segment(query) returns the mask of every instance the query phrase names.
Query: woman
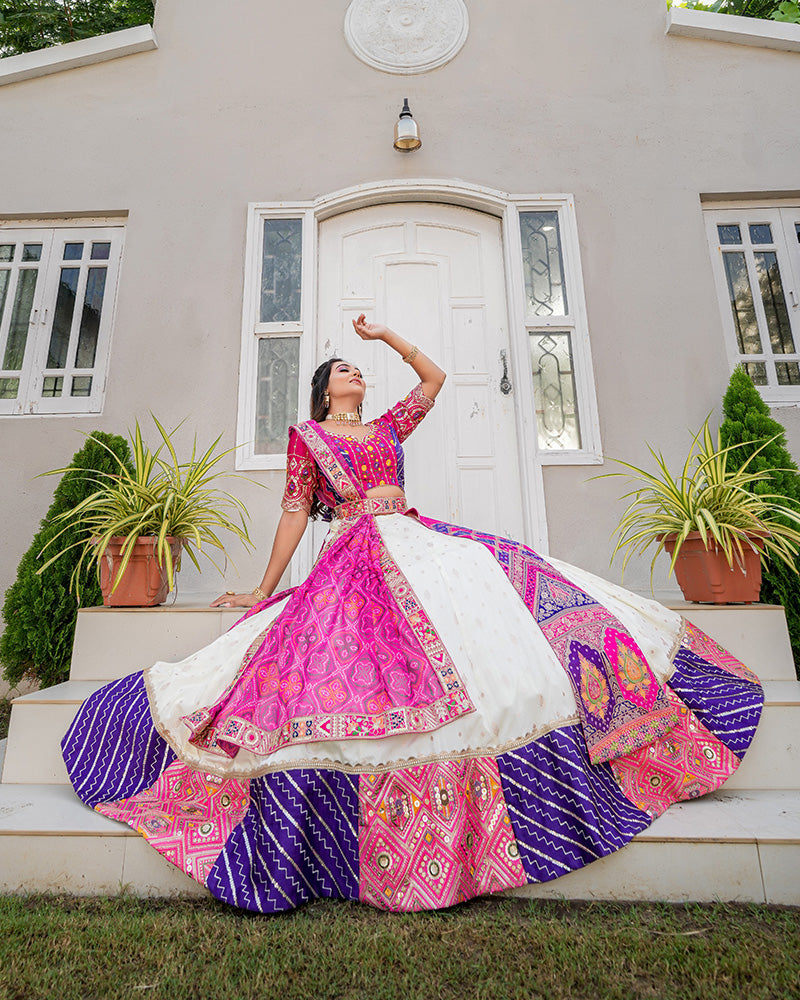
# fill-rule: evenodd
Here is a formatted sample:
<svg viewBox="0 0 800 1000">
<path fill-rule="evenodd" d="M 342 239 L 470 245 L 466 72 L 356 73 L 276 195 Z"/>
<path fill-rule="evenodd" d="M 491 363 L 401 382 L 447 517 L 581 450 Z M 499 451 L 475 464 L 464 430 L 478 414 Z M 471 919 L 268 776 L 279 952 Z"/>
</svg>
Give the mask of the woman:
<svg viewBox="0 0 800 1000">
<path fill-rule="evenodd" d="M 161 853 L 228 903 L 270 913 L 319 897 L 356 898 L 391 910 L 437 909 L 483 893 L 556 878 L 620 848 L 672 803 L 715 790 L 734 772 L 752 739 L 764 699 L 758 681 L 745 667 L 674 612 L 557 560 L 544 560 L 519 543 L 428 519 L 405 507 L 402 443 L 433 405 L 446 375 L 415 346 L 361 315 L 353 326 L 363 340 L 381 340 L 412 366 L 420 382 L 405 398 L 368 425 L 359 418 L 366 385 L 358 368 L 337 358 L 321 365 L 312 379 L 311 419 L 290 429 L 283 511 L 265 576 L 251 594 L 225 593 L 211 605 L 247 607 L 247 615 L 228 633 L 179 664 L 160 663 L 99 690 L 84 704 L 62 745 L 74 788 L 86 803 L 136 829 Z M 316 564 L 300 587 L 272 596 L 312 515 L 334 521 Z"/>
</svg>

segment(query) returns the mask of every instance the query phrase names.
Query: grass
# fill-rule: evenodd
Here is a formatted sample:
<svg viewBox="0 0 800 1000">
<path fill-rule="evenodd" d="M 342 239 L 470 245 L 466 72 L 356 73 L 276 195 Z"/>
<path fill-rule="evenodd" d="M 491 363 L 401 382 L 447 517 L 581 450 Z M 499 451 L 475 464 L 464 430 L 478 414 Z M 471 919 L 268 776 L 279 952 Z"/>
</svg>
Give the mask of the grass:
<svg viewBox="0 0 800 1000">
<path fill-rule="evenodd" d="M 407 915 L 388 914 L 355 904 L 322 901 L 284 915 L 269 917 L 248 914 L 211 901 L 146 901 L 127 898 L 80 899 L 39 897 L 0 897 L 0 996 L 1 1000 L 152 998 L 198 997 L 202 1000 L 257 998 L 345 1000 L 507 1000 L 596 1000 L 702 1000 L 746 997 L 750 1000 L 800 998 L 800 909 L 743 905 L 583 904 L 486 898 L 445 911 Z"/>
</svg>

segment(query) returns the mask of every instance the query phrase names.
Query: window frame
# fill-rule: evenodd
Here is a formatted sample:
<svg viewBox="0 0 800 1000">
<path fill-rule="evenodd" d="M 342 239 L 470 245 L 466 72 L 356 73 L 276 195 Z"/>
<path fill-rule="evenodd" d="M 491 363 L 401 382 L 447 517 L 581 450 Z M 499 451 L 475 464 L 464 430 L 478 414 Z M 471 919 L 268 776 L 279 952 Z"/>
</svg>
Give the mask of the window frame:
<svg viewBox="0 0 800 1000">
<path fill-rule="evenodd" d="M 13 238 L 14 242 L 41 243 L 43 247 L 32 305 L 22 366 L 19 372 L 20 389 L 16 400 L 0 400 L 0 417 L 75 417 L 96 415 L 103 410 L 126 232 L 125 219 L 73 218 L 60 222 L 49 220 L 0 220 L 0 243 Z M 55 308 L 62 266 L 71 264 L 63 260 L 63 245 L 68 242 L 109 242 L 111 246 L 107 261 L 102 313 L 95 354 L 95 363 L 91 369 L 77 369 L 74 364 L 65 364 L 64 370 L 46 369 L 51 330 L 47 322 Z M 51 375 L 64 378 L 65 385 L 72 376 L 92 373 L 92 390 L 89 396 L 76 396 L 66 393 L 58 397 L 42 397 L 43 379 Z M 82 271 L 79 281 L 84 293 L 91 257 L 76 263 Z M 75 328 L 70 338 L 67 363 L 77 350 Z M 0 350 L 5 350 L 5 340 L 0 333 Z M 8 303 L 9 322 L 12 305 Z"/>
<path fill-rule="evenodd" d="M 524 332 L 524 352 L 521 346 L 517 368 L 518 380 L 525 382 L 524 402 L 534 421 L 533 434 L 538 462 L 543 466 L 601 464 L 603 460 L 599 418 L 581 262 L 574 198 L 569 195 L 515 198 L 505 239 L 510 250 L 509 270 L 515 287 L 517 304 L 511 319 L 513 329 Z M 539 446 L 533 378 L 530 361 L 530 333 L 547 331 L 570 332 L 576 401 L 582 447 L 575 449 L 544 449 Z M 561 244 L 564 285 L 566 289 L 569 312 L 565 315 L 543 320 L 533 319 L 527 312 L 520 217 L 523 212 L 557 212 Z"/>
<path fill-rule="evenodd" d="M 313 371 L 316 334 L 316 290 L 319 223 L 337 212 L 401 200 L 439 201 L 487 212 L 501 219 L 503 230 L 503 249 L 511 346 L 510 373 L 514 392 L 520 400 L 517 409 L 522 453 L 531 457 L 524 470 L 527 496 L 537 496 L 541 493 L 536 466 L 601 464 L 603 458 L 574 200 L 571 194 L 512 195 L 476 186 L 412 180 L 352 188 L 310 201 L 249 203 L 246 232 L 237 428 L 236 469 L 240 471 L 283 470 L 286 466 L 286 454 L 259 454 L 255 452 L 258 338 L 294 334 L 300 337 L 298 420 L 308 419 L 308 399 L 301 387 L 309 385 Z M 576 395 L 581 432 L 580 449 L 547 450 L 539 448 L 529 343 L 530 329 L 571 332 Z M 571 311 L 569 316 L 531 324 L 525 308 L 525 289 L 519 213 L 526 211 L 557 211 L 562 245 L 565 284 Z M 263 220 L 270 218 L 303 218 L 302 256 L 301 323 L 259 324 L 258 318 Z M 540 525 L 536 537 L 546 537 L 546 530 Z"/>
<path fill-rule="evenodd" d="M 301 386 L 310 382 L 313 345 L 313 306 L 312 295 L 316 256 L 316 220 L 308 203 L 281 203 L 272 205 L 254 204 L 249 205 L 245 253 L 245 275 L 243 295 L 237 436 L 236 469 L 245 471 L 286 469 L 286 453 L 260 454 L 255 452 L 256 414 L 258 383 L 258 356 L 259 342 L 262 338 L 296 336 L 300 341 L 299 364 L 299 382 Z M 300 321 L 263 323 L 258 318 L 263 257 L 262 253 L 264 221 L 268 219 L 302 219 Z M 304 419 L 307 403 L 299 393 L 298 398 L 298 420 Z"/>
<path fill-rule="evenodd" d="M 800 242 L 790 240 L 791 227 L 800 223 L 800 202 L 780 200 L 765 202 L 732 202 L 725 208 L 713 203 L 703 208 L 703 214 L 726 350 L 731 372 L 740 364 L 765 362 L 769 384 L 755 386 L 765 402 L 774 407 L 797 405 L 800 400 L 800 385 L 781 386 L 771 379 L 772 365 L 783 362 L 800 362 Z M 795 348 L 794 354 L 775 354 L 769 348 L 769 337 L 759 285 L 750 258 L 754 247 L 749 241 L 749 225 L 768 221 L 772 226 L 774 242 L 763 246 L 775 249 L 781 274 L 781 280 Z M 717 225 L 736 224 L 748 238 L 740 244 L 724 244 L 731 252 L 739 248 L 744 254 L 762 346 L 761 354 L 744 354 L 739 349 L 723 260 L 723 246 L 719 241 Z"/>
</svg>

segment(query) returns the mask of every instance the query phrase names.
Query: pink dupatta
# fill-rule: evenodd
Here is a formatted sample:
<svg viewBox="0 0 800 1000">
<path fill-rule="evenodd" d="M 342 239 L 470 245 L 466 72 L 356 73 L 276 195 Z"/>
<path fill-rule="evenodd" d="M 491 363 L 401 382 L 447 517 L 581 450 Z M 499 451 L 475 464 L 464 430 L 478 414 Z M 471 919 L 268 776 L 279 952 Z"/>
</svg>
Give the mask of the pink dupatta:
<svg viewBox="0 0 800 1000">
<path fill-rule="evenodd" d="M 374 515 L 366 514 L 347 520 L 345 528 L 319 557 L 308 578 L 292 592 L 287 604 L 270 626 L 253 642 L 233 683 L 214 706 L 199 709 L 183 719 L 192 731 L 191 742 L 213 753 L 233 757 L 242 747 L 262 757 L 291 744 L 330 740 L 369 739 L 434 730 L 475 709 L 437 630 L 377 531 Z M 310 420 L 296 428 L 336 492 L 347 501 L 362 499 L 365 494 Z M 252 608 L 251 615 L 267 605 Z"/>
</svg>

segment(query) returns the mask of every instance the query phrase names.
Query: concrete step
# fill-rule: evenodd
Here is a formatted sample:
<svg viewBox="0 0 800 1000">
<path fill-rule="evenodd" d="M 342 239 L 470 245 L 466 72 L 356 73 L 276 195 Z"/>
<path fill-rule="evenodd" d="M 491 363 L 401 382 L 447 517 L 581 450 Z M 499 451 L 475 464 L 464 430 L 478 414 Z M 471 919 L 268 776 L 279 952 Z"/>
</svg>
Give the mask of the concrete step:
<svg viewBox="0 0 800 1000">
<path fill-rule="evenodd" d="M 731 901 L 800 905 L 800 796 L 797 792 L 763 791 L 724 792 L 674 806 L 623 850 L 551 883 L 529 886 L 509 893 L 517 896 L 602 900 Z M 47 785 L 0 785 L 0 892 L 62 892 L 82 894 L 116 894 L 124 889 L 140 896 L 203 895 L 207 891 L 167 862 L 128 827 L 104 817 L 83 806 L 67 787 Z"/>
<path fill-rule="evenodd" d="M 8 743 L 2 768 L 2 784 L 70 784 L 61 754 L 60 743 L 83 701 L 107 682 L 99 680 L 91 681 L 78 681 L 73 680 L 17 698 L 13 701 L 9 726 Z"/>
<path fill-rule="evenodd" d="M 800 794 L 796 791 L 758 790 L 727 791 L 727 787 L 719 792 L 694 801 L 676 804 L 621 851 L 550 883 L 524 887 L 513 894 L 531 898 L 556 898 L 614 900 L 663 900 L 673 902 L 732 901 L 800 905 Z"/>
<path fill-rule="evenodd" d="M 243 609 L 208 608 L 208 602 L 214 595 L 191 595 L 172 604 L 153 608 L 95 608 L 81 609 L 78 614 L 70 675 L 70 680 L 103 680 L 116 679 L 146 668 L 160 659 L 169 662 L 181 660 L 211 642 L 231 627 L 244 613 Z"/>
<path fill-rule="evenodd" d="M 60 742 L 82 702 L 104 682 L 98 681 L 70 681 L 15 699 L 12 705 L 8 748 L 2 772 L 2 782 L 12 784 L 69 784 L 60 749 Z M 765 711 L 752 745 L 742 765 L 726 786 L 733 788 L 769 788 L 800 789 L 800 681 L 769 681 L 765 683 Z"/>
<path fill-rule="evenodd" d="M 115 679 L 145 668 L 158 660 L 172 661 L 182 659 L 213 640 L 233 625 L 242 613 L 242 609 L 209 609 L 208 602 L 213 596 L 190 595 L 173 604 L 151 609 L 90 608 L 79 611 L 70 674 L 72 680 Z M 764 680 L 795 680 L 796 676 L 783 608 L 774 605 L 724 606 L 688 604 L 684 602 L 669 604 L 749 666 Z"/>
<path fill-rule="evenodd" d="M 783 606 L 762 604 L 748 605 L 703 605 L 685 602 L 665 602 L 668 607 L 677 611 L 753 670 L 762 681 L 773 680 L 793 681 L 797 679 Z"/>
<path fill-rule="evenodd" d="M 752 743 L 741 765 L 725 785 L 725 790 L 742 789 L 800 789 L 800 681 L 767 681 L 763 683 L 765 694 L 764 711 Z"/>
<path fill-rule="evenodd" d="M 83 805 L 70 787 L 49 785 L 0 785 L 0 892 L 18 892 L 73 893 L 83 895 L 112 895 L 127 891 L 142 896 L 206 895 L 206 890 L 163 858 L 127 826 L 106 818 Z"/>
</svg>

